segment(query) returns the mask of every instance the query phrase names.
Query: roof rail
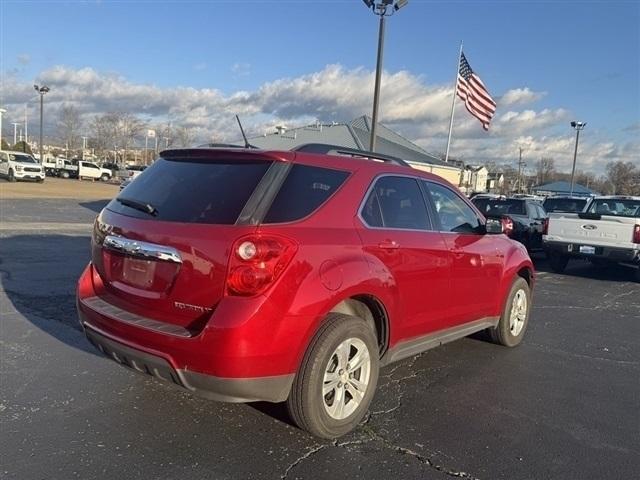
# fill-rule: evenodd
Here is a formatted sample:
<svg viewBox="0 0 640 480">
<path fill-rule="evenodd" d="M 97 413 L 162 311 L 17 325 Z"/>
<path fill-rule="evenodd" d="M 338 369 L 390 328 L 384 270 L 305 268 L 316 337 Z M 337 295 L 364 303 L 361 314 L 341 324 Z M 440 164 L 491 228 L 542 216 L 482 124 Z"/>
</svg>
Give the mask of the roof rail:
<svg viewBox="0 0 640 480">
<path fill-rule="evenodd" d="M 197 148 L 235 148 L 242 149 L 247 148 L 243 145 L 232 144 L 222 143 L 206 143 L 204 144 L 198 145 Z"/>
<path fill-rule="evenodd" d="M 361 158 L 368 158 L 411 168 L 409 164 L 403 160 L 399 158 L 383 154 L 373 152 L 335 145 L 319 143 L 308 143 L 293 148 L 292 151 L 309 153 L 335 155 L 349 156 Z"/>
</svg>

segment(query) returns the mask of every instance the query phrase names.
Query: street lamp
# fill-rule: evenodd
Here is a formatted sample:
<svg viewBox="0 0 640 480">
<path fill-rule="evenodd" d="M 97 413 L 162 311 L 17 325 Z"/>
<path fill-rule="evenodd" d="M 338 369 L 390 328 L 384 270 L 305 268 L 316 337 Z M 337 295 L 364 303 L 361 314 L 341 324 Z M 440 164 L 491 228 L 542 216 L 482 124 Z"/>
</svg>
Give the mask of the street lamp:
<svg viewBox="0 0 640 480">
<path fill-rule="evenodd" d="M 399 10 L 408 4 L 408 0 L 363 0 L 367 8 L 372 10 L 372 12 L 380 17 L 378 43 L 376 71 L 374 93 L 372 120 L 370 144 L 370 151 L 375 151 L 376 135 L 381 77 L 384 40 L 385 18 L 392 15 Z"/>
<path fill-rule="evenodd" d="M 571 178 L 570 196 L 573 196 L 574 188 L 574 183 L 577 155 L 580 131 L 584 129 L 587 123 L 585 122 L 573 121 L 569 124 L 576 130 L 576 136 L 574 154 L 572 171 Z"/>
<path fill-rule="evenodd" d="M 39 145 L 40 157 L 40 161 L 41 165 L 44 161 L 43 150 L 43 103 L 44 95 L 50 91 L 49 87 L 45 86 L 39 87 L 38 85 L 34 85 L 34 89 L 39 93 L 40 97 L 40 140 Z"/>
<path fill-rule="evenodd" d="M 0 145 L 1 145 L 2 135 L 2 117 L 4 113 L 6 113 L 7 110 L 2 108 L 0 108 Z M 0 147 L 1 149 L 1 146 Z"/>
</svg>

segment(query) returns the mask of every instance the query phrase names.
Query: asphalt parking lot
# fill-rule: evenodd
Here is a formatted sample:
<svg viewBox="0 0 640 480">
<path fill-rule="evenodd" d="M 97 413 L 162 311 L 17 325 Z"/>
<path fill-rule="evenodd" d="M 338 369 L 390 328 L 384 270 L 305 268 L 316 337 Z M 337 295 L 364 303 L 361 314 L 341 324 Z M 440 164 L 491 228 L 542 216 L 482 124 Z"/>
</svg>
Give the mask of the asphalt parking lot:
<svg viewBox="0 0 640 480">
<path fill-rule="evenodd" d="M 290 425 L 280 405 L 261 404 L 235 405 L 210 402 L 129 371 L 98 355 L 83 337 L 75 320 L 74 283 L 88 260 L 91 223 L 110 195 L 115 195 L 118 187 L 47 179 L 50 190 L 34 194 L 41 184 L 0 185 L 0 477 L 8 479 L 136 478 L 145 479 L 316 479 L 320 478 L 405 479 L 614 479 L 637 478 L 640 470 L 640 287 L 626 270 L 601 270 L 582 263 L 571 264 L 564 276 L 550 273 L 542 256 L 535 259 L 538 274 L 532 317 L 523 345 L 512 350 L 476 338 L 468 338 L 387 367 L 383 372 L 370 413 L 354 433 L 337 441 L 321 442 Z"/>
</svg>

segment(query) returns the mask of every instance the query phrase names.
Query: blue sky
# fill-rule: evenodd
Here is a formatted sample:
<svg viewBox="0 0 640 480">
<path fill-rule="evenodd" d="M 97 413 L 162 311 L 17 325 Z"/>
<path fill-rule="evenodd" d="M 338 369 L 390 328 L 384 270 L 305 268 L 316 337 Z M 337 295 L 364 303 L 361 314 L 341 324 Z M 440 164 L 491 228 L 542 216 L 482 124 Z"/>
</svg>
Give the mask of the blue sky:
<svg viewBox="0 0 640 480">
<path fill-rule="evenodd" d="M 240 91 L 255 92 L 265 85 L 280 79 L 296 79 L 324 70 L 328 65 L 339 64 L 347 72 L 362 68 L 369 73 L 375 66 L 377 20 L 360 0 L 328 1 L 291 1 L 112 2 L 36 2 L 3 0 L 1 8 L 3 85 L 12 82 L 31 83 L 49 69 L 60 65 L 72 71 L 88 67 L 102 75 L 120 76 L 130 85 L 152 85 L 161 90 L 182 87 L 217 90 L 229 97 Z M 569 119 L 587 120 L 593 142 L 633 144 L 621 154 L 626 161 L 640 151 L 633 148 L 640 132 L 635 126 L 640 122 L 640 1 L 430 1 L 410 0 L 409 5 L 388 20 L 384 67 L 391 74 L 407 70 L 422 86 L 437 87 L 452 86 L 459 40 L 464 39 L 466 57 L 495 97 L 514 89 L 526 88 L 539 93 L 531 103 L 515 111 L 564 111 L 555 117 L 559 125 L 539 133 L 537 138 L 565 135 Z M 424 142 L 429 131 L 405 128 Z"/>
</svg>

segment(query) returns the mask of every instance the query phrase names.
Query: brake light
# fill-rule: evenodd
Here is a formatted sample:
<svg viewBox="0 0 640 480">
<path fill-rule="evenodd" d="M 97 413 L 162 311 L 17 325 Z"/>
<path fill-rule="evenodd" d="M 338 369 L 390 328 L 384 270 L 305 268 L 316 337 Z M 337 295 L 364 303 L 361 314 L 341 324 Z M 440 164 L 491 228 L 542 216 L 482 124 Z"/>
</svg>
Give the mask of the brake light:
<svg viewBox="0 0 640 480">
<path fill-rule="evenodd" d="M 501 221 L 503 227 L 503 231 L 505 235 L 510 236 L 513 232 L 514 228 L 514 224 L 512 219 L 507 217 L 503 217 L 502 216 Z"/>
<path fill-rule="evenodd" d="M 240 239 L 235 242 L 232 250 L 227 278 L 226 291 L 228 295 L 250 296 L 259 294 L 263 292 L 274 283 L 291 261 L 297 250 L 297 245 L 291 240 L 280 236 L 264 235 L 251 235 Z"/>
<path fill-rule="evenodd" d="M 548 235 L 549 223 L 549 219 L 548 217 L 544 219 L 543 224 L 543 229 L 542 234 L 544 235 Z"/>
<path fill-rule="evenodd" d="M 633 236 L 632 241 L 633 243 L 640 244 L 640 225 L 635 225 L 634 228 Z"/>
</svg>

